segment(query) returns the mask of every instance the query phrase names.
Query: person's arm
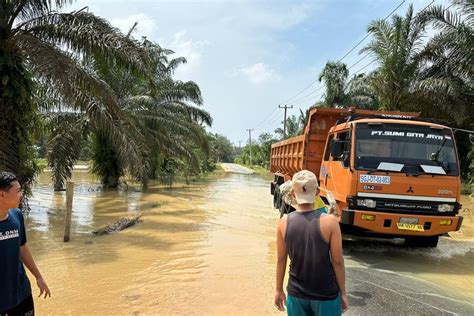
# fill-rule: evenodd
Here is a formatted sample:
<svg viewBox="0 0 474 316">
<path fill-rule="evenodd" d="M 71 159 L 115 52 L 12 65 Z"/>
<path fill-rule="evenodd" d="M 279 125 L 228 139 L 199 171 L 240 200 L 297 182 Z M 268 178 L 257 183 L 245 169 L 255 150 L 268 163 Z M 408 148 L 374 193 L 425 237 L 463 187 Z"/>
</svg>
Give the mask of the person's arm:
<svg viewBox="0 0 474 316">
<path fill-rule="evenodd" d="M 287 217 L 286 215 L 280 219 L 278 226 L 276 235 L 277 251 L 277 257 L 276 280 L 276 285 L 275 304 L 277 308 L 281 311 L 285 311 L 286 300 L 286 296 L 283 289 L 283 285 L 284 277 L 286 269 L 287 261 L 287 252 L 285 243 L 284 238 L 284 233 L 286 226 Z"/>
<path fill-rule="evenodd" d="M 341 294 L 342 311 L 344 312 L 347 308 L 347 297 L 345 283 L 345 273 L 344 260 L 342 250 L 342 238 L 340 229 L 339 224 L 336 218 L 333 218 L 331 221 L 330 250 L 331 254 L 331 260 L 334 271 L 336 275 L 336 280 L 340 290 Z"/>
<path fill-rule="evenodd" d="M 22 246 L 21 245 L 20 251 L 21 259 L 23 263 L 34 276 L 36 279 L 38 287 L 40 290 L 39 298 L 44 292 L 44 298 L 49 297 L 47 296 L 51 297 L 51 294 L 46 282 L 44 280 L 40 272 L 35 263 L 31 253 L 27 245 L 26 244 Z"/>
</svg>

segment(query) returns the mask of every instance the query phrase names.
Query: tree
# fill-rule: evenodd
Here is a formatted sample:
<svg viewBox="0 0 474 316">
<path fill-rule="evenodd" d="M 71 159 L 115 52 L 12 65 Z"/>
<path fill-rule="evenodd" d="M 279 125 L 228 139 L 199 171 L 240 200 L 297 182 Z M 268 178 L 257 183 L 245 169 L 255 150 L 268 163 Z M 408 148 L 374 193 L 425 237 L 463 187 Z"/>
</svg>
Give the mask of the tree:
<svg viewBox="0 0 474 316">
<path fill-rule="evenodd" d="M 129 161 L 140 160 L 140 144 L 133 138 L 129 137 L 133 128 L 127 128 L 115 95 L 110 87 L 82 64 L 83 59 L 97 60 L 114 67 L 125 67 L 136 73 L 148 73 L 150 68 L 150 60 L 146 51 L 134 40 L 125 36 L 103 19 L 85 11 L 76 11 L 69 13 L 60 13 L 53 10 L 53 6 L 59 10 L 71 1 L 59 0 L 53 1 L 43 0 L 26 0 L 22 1 L 0 1 L 0 72 L 2 76 L 0 83 L 0 139 L 0 169 L 11 171 L 18 175 L 27 191 L 39 170 L 33 161 L 33 138 L 37 123 L 41 116 L 39 110 L 48 113 L 67 108 L 83 115 L 89 122 L 109 135 L 115 135 L 114 139 L 121 155 L 129 157 Z M 44 91 L 55 102 L 38 104 L 43 98 L 37 96 Z M 135 165 L 134 170 L 137 175 L 144 174 L 146 165 Z"/>
<path fill-rule="evenodd" d="M 381 19 L 375 20 L 369 24 L 368 31 L 372 36 L 372 41 L 361 50 L 361 53 L 368 53 L 372 55 L 379 65 L 376 72 L 372 74 L 370 85 L 373 91 L 378 97 L 382 109 L 391 111 L 404 110 L 411 110 L 413 106 L 419 106 L 426 102 L 413 88 L 422 65 L 418 54 L 423 47 L 423 37 L 425 33 L 425 23 L 415 18 L 412 5 L 410 5 L 405 16 L 403 17 L 397 15 L 393 16 L 391 22 Z"/>
<path fill-rule="evenodd" d="M 218 134 L 211 134 L 210 147 L 211 155 L 216 158 L 216 162 L 233 162 L 233 148 L 232 144 L 225 136 Z"/>
<path fill-rule="evenodd" d="M 438 5 L 426 9 L 415 16 L 411 5 L 404 17 L 396 15 L 391 21 L 377 20 L 370 24 L 368 30 L 373 36 L 372 41 L 361 52 L 369 52 L 378 63 L 378 68 L 370 75 L 369 84 L 370 89 L 377 97 L 381 109 L 399 111 L 420 111 L 423 116 L 443 119 L 448 124 L 468 128 L 469 120 L 472 116 L 474 100 L 473 78 L 474 52 L 474 5 L 472 1 L 453 1 L 449 8 Z M 469 165 L 467 154 L 470 149 L 465 135 L 457 135 L 457 143 L 461 161 L 461 170 L 466 176 Z M 425 41 L 425 29 L 431 25 L 436 32 L 431 38 Z"/>
<path fill-rule="evenodd" d="M 293 115 L 286 118 L 286 138 L 292 137 L 298 135 L 298 134 L 300 130 L 300 122 L 296 115 Z M 283 129 L 283 128 L 278 127 L 274 132 L 278 135 L 279 135 L 282 140 L 285 137 Z M 283 120 L 281 124 L 284 124 Z"/>
<path fill-rule="evenodd" d="M 423 96 L 429 99 L 434 106 L 423 110 L 433 116 L 437 116 L 440 112 L 449 117 L 459 125 L 468 128 L 467 124 L 472 115 L 474 99 L 474 1 L 453 1 L 448 9 L 441 5 L 435 5 L 420 13 L 417 17 L 418 22 L 433 26 L 438 31 L 428 42 L 419 55 L 424 62 L 424 66 L 419 75 L 418 81 L 415 88 L 421 92 Z"/>
<path fill-rule="evenodd" d="M 212 119 L 207 112 L 194 106 L 190 103 L 201 105 L 202 99 L 199 87 L 193 82 L 184 82 L 172 80 L 172 74 L 178 65 L 187 62 L 184 58 L 168 59 L 173 52 L 162 48 L 156 44 L 144 39 L 140 44 L 150 56 L 153 71 L 151 76 L 133 73 L 127 69 L 109 67 L 101 61 L 89 61 L 89 66 L 99 78 L 108 83 L 118 100 L 119 110 L 125 118 L 132 137 L 142 145 L 138 150 L 141 158 L 141 162 L 133 161 L 147 167 L 145 172 L 140 174 L 129 172 L 133 169 L 128 158 L 120 155 L 120 149 L 115 146 L 116 141 L 99 127 L 90 127 L 77 121 L 73 124 L 68 124 L 86 129 L 93 134 L 92 172 L 98 176 L 105 187 L 110 188 L 117 188 L 120 178 L 128 172 L 146 188 L 148 179 L 156 177 L 156 173 L 161 167 L 163 163 L 161 159 L 154 159 L 158 156 L 168 160 L 172 157 L 185 159 L 193 166 L 198 168 L 198 160 L 191 147 L 190 141 L 207 148 L 205 133 L 200 127 L 201 122 L 210 126 Z M 73 163 L 77 160 L 82 142 L 77 142 L 73 144 L 62 144 L 73 138 L 74 129 L 55 130 L 51 135 L 56 143 L 54 154 L 50 155 L 49 160 L 53 170 L 55 189 L 61 188 L 65 179 L 70 175 Z M 56 163 L 55 160 L 66 160 L 68 164 Z M 87 130 L 81 130 L 86 139 L 88 134 Z M 72 147 L 76 150 L 67 150 Z"/>
<path fill-rule="evenodd" d="M 349 72 L 345 64 L 340 62 L 330 62 L 329 60 L 326 64 L 318 78 L 320 82 L 324 80 L 325 88 L 326 86 L 325 95 L 325 105 L 333 108 L 346 102 L 347 97 L 346 96 L 345 91 L 347 79 Z"/>
<path fill-rule="evenodd" d="M 350 101 L 350 105 L 354 105 L 358 108 L 377 110 L 380 106 L 379 102 L 379 98 L 375 92 L 371 83 L 377 72 L 373 72 L 369 74 L 363 74 L 354 75 L 350 80 L 347 85 L 347 97 Z"/>
</svg>

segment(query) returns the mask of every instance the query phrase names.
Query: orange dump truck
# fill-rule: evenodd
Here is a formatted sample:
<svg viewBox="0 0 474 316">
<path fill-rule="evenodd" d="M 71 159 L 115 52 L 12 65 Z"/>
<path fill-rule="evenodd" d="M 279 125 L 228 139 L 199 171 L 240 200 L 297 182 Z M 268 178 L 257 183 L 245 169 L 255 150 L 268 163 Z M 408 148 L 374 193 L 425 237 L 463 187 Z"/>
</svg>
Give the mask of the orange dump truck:
<svg viewBox="0 0 474 316">
<path fill-rule="evenodd" d="M 459 230 L 463 218 L 457 215 L 460 208 L 460 173 L 456 147 L 452 130 L 448 127 L 420 119 L 418 113 L 386 112 L 355 109 L 334 109 L 316 108 L 311 111 L 304 134 L 273 144 L 271 151 L 271 170 L 274 174 L 274 180 L 271 184 L 271 192 L 274 197 L 274 207 L 286 211 L 288 208 L 279 193 L 279 186 L 299 171 L 305 169 L 310 170 L 318 176 L 321 191 L 320 196 L 325 203 L 336 205 L 336 213 L 343 232 L 381 237 L 402 237 L 412 246 L 436 247 L 439 236 L 448 232 Z"/>
</svg>

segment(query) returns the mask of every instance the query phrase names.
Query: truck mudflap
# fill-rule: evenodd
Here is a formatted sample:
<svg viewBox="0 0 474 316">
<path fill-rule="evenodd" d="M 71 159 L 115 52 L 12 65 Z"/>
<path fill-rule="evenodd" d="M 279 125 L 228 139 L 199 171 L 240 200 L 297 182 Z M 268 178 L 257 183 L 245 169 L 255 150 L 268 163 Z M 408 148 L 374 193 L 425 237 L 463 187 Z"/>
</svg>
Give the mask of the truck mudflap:
<svg viewBox="0 0 474 316">
<path fill-rule="evenodd" d="M 443 216 L 423 215 L 401 214 L 387 213 L 346 209 L 341 212 L 340 223 L 359 228 L 363 230 L 379 234 L 403 236 L 431 236 L 440 235 L 449 232 L 459 230 L 463 220 L 463 216 Z"/>
</svg>

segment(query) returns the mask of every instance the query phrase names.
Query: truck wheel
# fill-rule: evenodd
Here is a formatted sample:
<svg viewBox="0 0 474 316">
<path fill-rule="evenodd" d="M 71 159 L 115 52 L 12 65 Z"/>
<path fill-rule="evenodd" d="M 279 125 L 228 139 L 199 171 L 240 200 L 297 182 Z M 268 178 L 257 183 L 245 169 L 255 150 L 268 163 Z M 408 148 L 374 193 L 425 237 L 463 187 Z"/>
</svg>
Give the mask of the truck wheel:
<svg viewBox="0 0 474 316">
<path fill-rule="evenodd" d="M 280 185 L 276 184 L 274 192 L 273 199 L 274 208 L 276 209 L 280 209 L 282 201 L 281 203 L 281 200 L 279 186 Z"/>
<path fill-rule="evenodd" d="M 432 248 L 437 247 L 437 245 L 439 240 L 439 236 L 437 235 L 435 236 L 426 236 L 406 237 L 405 240 L 405 244 L 412 247 L 427 247 Z"/>
<path fill-rule="evenodd" d="M 279 209 L 280 211 L 280 218 L 283 217 L 284 214 L 288 214 L 296 210 L 295 209 L 295 208 L 290 205 L 287 204 L 283 201 L 281 201 L 281 205 Z"/>
</svg>

